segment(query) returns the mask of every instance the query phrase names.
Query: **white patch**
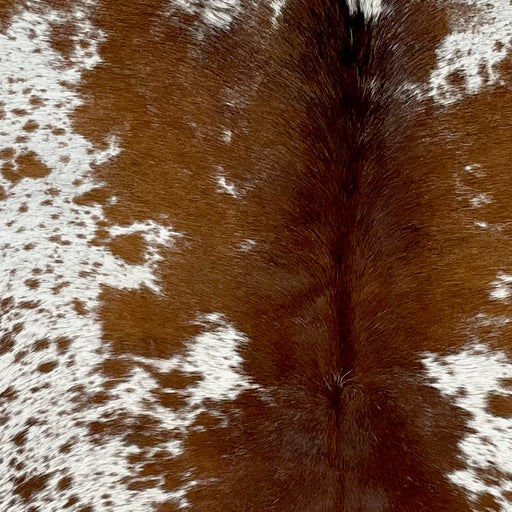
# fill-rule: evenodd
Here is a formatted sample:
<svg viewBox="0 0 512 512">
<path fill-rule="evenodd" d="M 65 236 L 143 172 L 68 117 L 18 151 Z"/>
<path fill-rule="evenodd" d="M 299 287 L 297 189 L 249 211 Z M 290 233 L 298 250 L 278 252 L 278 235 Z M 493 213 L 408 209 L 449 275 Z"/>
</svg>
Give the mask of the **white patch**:
<svg viewBox="0 0 512 512">
<path fill-rule="evenodd" d="M 222 133 L 222 139 L 226 144 L 230 144 L 232 140 L 232 131 L 227 129 L 224 129 Z"/>
<path fill-rule="evenodd" d="M 357 14 L 358 12 L 362 13 L 366 21 L 373 19 L 371 18 L 377 19 L 383 11 L 382 0 L 347 0 L 347 4 L 349 8 L 349 12 L 352 16 Z"/>
<path fill-rule="evenodd" d="M 273 14 L 271 19 L 274 26 L 274 27 L 278 25 L 278 22 L 281 15 L 282 11 L 286 4 L 287 0 L 270 0 L 270 6 L 273 12 Z"/>
<path fill-rule="evenodd" d="M 484 87 L 502 83 L 495 67 L 504 60 L 512 44 L 512 5 L 509 0 L 450 0 L 448 6 L 452 32 L 444 38 L 437 51 L 437 68 L 432 72 L 429 85 L 430 95 L 437 102 L 448 105 L 460 100 L 467 95 L 475 95 L 482 91 Z M 460 86 L 453 85 L 450 79 L 455 73 L 465 82 Z"/>
<path fill-rule="evenodd" d="M 211 28 L 223 30 L 229 30 L 233 21 L 241 13 L 241 5 L 239 0 L 172 0 L 168 10 L 169 14 L 180 10 L 191 15 L 198 16 L 203 24 Z"/>
<path fill-rule="evenodd" d="M 480 193 L 470 199 L 470 203 L 473 208 L 479 208 L 491 203 L 492 203 L 492 199 L 490 195 L 485 193 Z"/>
<path fill-rule="evenodd" d="M 502 272 L 499 272 L 496 280 L 492 282 L 493 289 L 490 293 L 490 298 L 493 300 L 505 300 L 509 298 L 512 292 L 512 275 L 509 275 Z"/>
<path fill-rule="evenodd" d="M 222 193 L 226 193 L 231 196 L 239 199 L 240 194 L 233 183 L 227 181 L 225 176 L 221 174 L 216 176 L 216 181 L 218 186 L 216 191 Z M 218 169 L 222 171 L 224 169 L 220 168 Z"/>
<path fill-rule="evenodd" d="M 482 166 L 481 164 L 469 164 L 464 167 L 465 172 L 466 172 L 475 176 L 479 178 L 483 177 L 485 176 L 485 172 L 483 171 Z"/>
<path fill-rule="evenodd" d="M 254 240 L 250 239 L 246 239 L 240 243 L 239 246 L 239 250 L 243 252 L 247 252 L 251 250 L 256 246 L 256 242 Z"/>
<path fill-rule="evenodd" d="M 432 385 L 444 395 L 452 398 L 454 404 L 470 414 L 471 418 L 468 423 L 468 432 L 459 445 L 466 468 L 454 472 L 449 475 L 451 481 L 465 490 L 470 499 L 475 501 L 483 494 L 491 494 L 501 507 L 502 512 L 512 512 L 512 441 L 512 418 L 498 417 L 489 412 L 489 401 L 494 394 L 512 400 L 512 387 L 504 385 L 505 379 L 512 379 L 512 364 L 504 352 L 491 350 L 484 344 L 478 343 L 472 347 L 453 355 L 445 356 L 429 353 L 424 356 L 423 362 Z M 495 479 L 485 479 L 486 472 L 494 472 L 498 473 Z"/>
<path fill-rule="evenodd" d="M 93 504 L 96 512 L 115 510 L 143 512 L 174 497 L 181 504 L 187 486 L 170 493 L 158 483 L 137 491 L 128 489 L 129 477 L 139 472 L 141 464 L 131 460 L 140 450 L 120 436 L 107 436 L 101 446 L 90 439 L 88 423 L 114 416 L 152 415 L 169 432 L 190 425 L 153 399 L 150 391 L 157 386 L 155 379 L 143 368 L 135 368 L 130 378 L 110 391 L 111 399 L 102 404 L 88 403 L 88 397 L 104 390 L 105 380 L 98 368 L 109 355 L 97 314 L 100 295 L 104 286 L 122 289 L 148 288 L 159 293 L 159 283 L 155 272 L 161 249 L 172 247 L 176 232 L 165 222 L 145 221 L 127 227 L 112 226 L 111 236 L 139 232 L 147 243 L 144 265 L 131 265 L 114 256 L 107 247 L 92 244 L 99 223 L 106 221 L 101 205 L 85 206 L 74 201 L 83 194 L 102 185 L 94 182 L 92 167 L 114 158 L 122 151 L 114 138 L 106 151 L 97 151 L 89 141 L 73 130 L 71 114 L 82 103 L 75 89 L 83 73 L 101 62 L 96 46 L 104 37 L 87 19 L 90 2 L 82 1 L 71 14 L 45 9 L 36 1 L 36 12 L 24 12 L 14 17 L 5 35 L 0 34 L 0 100 L 6 116 L 0 120 L 0 151 L 12 148 L 7 159 L 14 174 L 21 173 L 19 181 L 0 178 L 7 197 L 0 201 L 0 292 L 1 308 L 0 393 L 11 392 L 11 398 L 0 401 L 0 416 L 4 422 L 0 430 L 0 492 L 2 509 L 23 512 L 30 510 L 65 510 L 71 495 L 79 498 L 73 510 Z M 215 347 L 208 359 L 221 367 L 228 351 L 234 349 L 237 334 L 219 320 L 211 335 L 198 341 L 199 348 L 181 359 L 182 364 L 201 369 L 209 341 Z M 50 47 L 51 22 L 79 24 L 71 59 L 66 61 Z M 46 475 L 49 481 L 26 503 L 15 492 L 15 478 Z M 42 177 L 24 178 L 18 156 L 30 153 L 49 171 Z M 231 374 L 231 380 L 213 389 L 213 396 L 234 396 L 244 385 Z M 207 392 L 202 381 L 190 390 L 189 408 L 197 409 Z M 181 445 L 171 438 L 164 446 L 172 453 L 179 453 Z M 72 483 L 68 489 L 57 488 L 61 477 L 71 477 Z M 210 386 L 215 370 L 203 371 L 204 379 Z M 25 430 L 26 436 L 22 450 L 14 440 Z M 231 353 L 231 371 L 236 374 L 237 355 Z M 35 127 L 30 132 L 23 129 L 28 121 Z M 82 48 L 81 39 L 90 43 Z"/>
<path fill-rule="evenodd" d="M 474 222 L 475 226 L 476 226 L 483 229 L 487 229 L 489 228 L 489 224 L 487 222 L 483 221 L 476 221 Z"/>
</svg>

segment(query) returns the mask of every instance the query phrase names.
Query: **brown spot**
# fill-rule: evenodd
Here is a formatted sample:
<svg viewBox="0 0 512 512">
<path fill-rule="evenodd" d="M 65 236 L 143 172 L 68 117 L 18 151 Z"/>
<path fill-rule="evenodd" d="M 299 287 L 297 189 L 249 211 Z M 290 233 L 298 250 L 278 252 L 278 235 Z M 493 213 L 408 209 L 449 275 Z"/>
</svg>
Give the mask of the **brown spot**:
<svg viewBox="0 0 512 512">
<path fill-rule="evenodd" d="M 24 283 L 25 285 L 32 289 L 38 288 L 40 285 L 40 281 L 37 279 L 28 279 L 24 281 Z"/>
<path fill-rule="evenodd" d="M 59 481 L 57 485 L 57 488 L 60 490 L 64 490 L 68 489 L 71 486 L 72 482 L 72 478 L 69 476 L 65 476 L 67 477 L 62 477 Z"/>
<path fill-rule="evenodd" d="M 39 124 L 35 121 L 33 120 L 29 120 L 23 127 L 24 130 L 28 132 L 33 132 L 39 128 Z"/>
<path fill-rule="evenodd" d="M 17 399 L 19 392 L 12 387 L 7 387 L 4 391 L 0 393 L 0 399 L 10 401 Z"/>
<path fill-rule="evenodd" d="M 12 442 L 17 446 L 22 446 L 25 444 L 28 432 L 28 428 L 17 434 L 12 438 Z"/>
<path fill-rule="evenodd" d="M 23 249 L 28 251 L 29 250 L 33 250 L 36 246 L 36 244 L 32 242 L 31 243 L 25 244 L 23 247 Z"/>
<path fill-rule="evenodd" d="M 51 173 L 51 169 L 45 164 L 40 160 L 35 152 L 30 151 L 19 155 L 16 160 L 18 167 L 19 172 L 22 176 L 30 178 L 41 178 L 45 177 Z"/>
<path fill-rule="evenodd" d="M 167 392 L 161 391 L 154 391 L 152 394 L 157 397 L 162 406 L 169 408 L 174 410 L 182 408 L 186 405 L 187 401 L 186 396 L 178 393 Z"/>
<path fill-rule="evenodd" d="M 512 418 L 512 395 L 492 394 L 488 400 L 487 410 L 491 415 L 507 418 Z"/>
<path fill-rule="evenodd" d="M 45 486 L 51 475 L 27 475 L 23 477 L 17 478 L 14 480 L 15 484 L 15 488 L 14 492 L 20 495 L 25 502 L 29 502 L 32 496 L 43 490 Z"/>
<path fill-rule="evenodd" d="M 71 284 L 68 282 L 62 282 L 52 287 L 52 290 L 53 294 L 57 295 L 58 294 L 65 288 L 69 286 Z"/>
<path fill-rule="evenodd" d="M 49 340 L 46 338 L 44 338 L 37 341 L 33 344 L 33 350 L 36 351 L 40 351 L 45 350 L 49 348 L 50 344 Z"/>
<path fill-rule="evenodd" d="M 96 393 L 90 397 L 90 402 L 94 404 L 103 404 L 110 400 L 110 395 L 106 392 L 105 391 L 101 391 L 97 393 Z"/>
<path fill-rule="evenodd" d="M 23 205 L 19 207 L 18 211 L 21 213 L 25 213 L 27 212 L 29 208 L 27 204 L 26 203 L 24 204 Z"/>
<path fill-rule="evenodd" d="M 72 495 L 64 505 L 64 508 L 69 508 L 78 503 L 79 501 L 78 497 L 76 495 Z"/>
<path fill-rule="evenodd" d="M 8 353 L 13 349 L 14 345 L 14 336 L 10 333 L 5 333 L 0 339 L 0 355 L 6 354 Z"/>
<path fill-rule="evenodd" d="M 142 264 L 144 260 L 146 246 L 146 242 L 141 234 L 137 233 L 132 234 L 117 236 L 110 242 L 110 249 L 113 254 L 123 259 L 130 264 Z"/>
<path fill-rule="evenodd" d="M 57 367 L 58 363 L 57 361 L 48 361 L 50 362 L 43 363 L 39 365 L 38 370 L 42 373 L 48 373 L 55 369 Z"/>
<path fill-rule="evenodd" d="M 12 113 L 18 116 L 24 116 L 28 114 L 28 113 L 25 109 L 19 108 L 15 108 L 11 110 Z"/>
<path fill-rule="evenodd" d="M 59 452 L 65 454 L 70 452 L 73 446 L 74 442 L 73 440 L 70 440 L 68 441 L 59 447 Z"/>
<path fill-rule="evenodd" d="M 466 83 L 466 77 L 463 72 L 459 70 L 456 70 L 449 74 L 447 78 L 447 82 L 455 89 L 459 91 L 461 91 L 465 89 Z"/>
<path fill-rule="evenodd" d="M 1 171 L 4 178 L 13 183 L 15 183 L 19 182 L 22 178 L 22 177 L 17 171 L 13 162 L 6 162 L 2 165 L 2 169 Z"/>
<path fill-rule="evenodd" d="M 30 104 L 36 107 L 40 107 L 44 105 L 45 104 L 45 100 L 44 100 L 40 97 L 36 96 L 32 96 L 29 101 Z"/>
<path fill-rule="evenodd" d="M 86 315 L 88 311 L 85 302 L 75 298 L 74 300 L 73 298 L 73 307 L 75 311 L 78 315 Z"/>
<path fill-rule="evenodd" d="M 9 312 L 14 307 L 15 303 L 14 297 L 10 296 L 12 297 L 7 297 L 3 299 L 0 303 L 0 311 L 1 311 L 5 313 Z"/>
<path fill-rule="evenodd" d="M 6 160 L 10 160 L 11 159 L 15 156 L 15 152 L 14 148 L 10 147 L 8 148 L 7 148 L 0 150 L 0 159 Z"/>
<path fill-rule="evenodd" d="M 0 186 L 0 201 L 5 200 L 7 198 L 7 194 L 4 188 L 5 187 Z"/>
<path fill-rule="evenodd" d="M 29 300 L 25 300 L 27 301 L 22 301 L 19 303 L 19 307 L 23 309 L 34 309 L 40 306 L 40 302 L 35 300 L 31 301 Z"/>
</svg>

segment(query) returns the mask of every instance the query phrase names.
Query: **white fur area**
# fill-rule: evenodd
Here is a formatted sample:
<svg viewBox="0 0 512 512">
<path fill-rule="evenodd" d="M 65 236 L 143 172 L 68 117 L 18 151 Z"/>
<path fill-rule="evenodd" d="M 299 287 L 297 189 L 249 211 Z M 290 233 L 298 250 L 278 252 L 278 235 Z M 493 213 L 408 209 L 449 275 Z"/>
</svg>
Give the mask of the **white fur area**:
<svg viewBox="0 0 512 512">
<path fill-rule="evenodd" d="M 359 12 L 363 14 L 366 21 L 378 18 L 383 11 L 383 6 L 381 0 L 347 0 L 347 5 L 348 5 L 350 14 L 354 15 Z"/>
<path fill-rule="evenodd" d="M 195 484 L 190 479 L 173 492 L 161 487 L 163 477 L 138 490 L 128 486 L 153 455 L 152 450 L 142 453 L 140 447 L 125 439 L 137 417 L 151 418 L 167 440 L 153 448 L 174 457 L 182 453 L 182 444 L 172 433 L 186 432 L 208 400 L 231 400 L 248 387 L 237 348 L 246 339 L 220 315 L 201 316 L 202 333 L 188 342 L 186 352 L 164 363 L 158 360 L 134 361 L 129 377 L 109 391 L 99 365 L 111 355 L 107 341 L 102 340 L 102 327 L 98 314 L 100 295 L 105 286 L 119 290 L 145 288 L 156 294 L 162 293 L 157 271 L 163 252 L 171 249 L 178 234 L 165 218 L 150 219 L 127 226 L 108 226 L 102 205 L 84 205 L 75 199 L 102 185 L 94 180 L 93 167 L 115 159 L 122 150 L 122 142 L 111 136 L 106 149 L 98 150 L 72 127 L 72 112 L 85 100 L 76 93 L 84 72 L 101 63 L 97 45 L 106 37 L 88 21 L 95 2 L 81 0 L 72 12 L 44 9 L 40 2 L 27 2 L 27 9 L 16 13 L 0 39 L 0 156 L 14 178 L 0 177 L 0 447 L 0 510 L 12 512 L 80 510 L 91 505 L 95 512 L 141 512 L 154 510 L 158 504 L 173 500 L 184 505 L 186 490 Z M 152 393 L 159 385 L 148 365 L 198 374 L 202 379 L 181 391 L 187 398 L 183 411 L 175 412 L 161 405 Z M 146 245 L 142 263 L 132 265 L 114 255 L 107 245 L 93 243 L 98 227 L 106 225 L 111 238 L 138 232 Z M 66 23 L 78 27 L 73 51 L 67 60 L 51 47 L 50 36 L 52 23 Z M 99 441 L 91 438 L 90 425 L 97 421 L 119 420 L 120 428 Z M 27 501 L 21 496 L 19 488 L 32 482 L 37 488 Z M 108 399 L 98 403 L 90 399 L 97 393 L 107 393 Z M 35 169 L 27 168 L 27 154 Z M 142 457 L 139 463 L 130 459 L 135 455 Z"/>
<path fill-rule="evenodd" d="M 169 13 L 171 14 L 175 11 L 182 11 L 189 14 L 198 16 L 202 24 L 207 27 L 222 30 L 229 30 L 234 19 L 238 16 L 241 11 L 241 0 L 172 0 L 169 7 Z"/>
<path fill-rule="evenodd" d="M 437 50 L 437 66 L 430 76 L 429 95 L 438 103 L 448 105 L 459 101 L 469 95 L 474 95 L 491 86 L 502 83 L 496 66 L 504 60 L 512 45 L 512 3 L 508 0 L 450 0 L 444 3 L 448 9 L 451 32 L 443 40 Z M 454 83 L 451 79 L 456 74 L 462 85 Z"/>
<path fill-rule="evenodd" d="M 512 401 L 512 363 L 504 352 L 491 350 L 486 344 L 477 343 L 455 354 L 447 356 L 429 353 L 424 355 L 423 361 L 430 384 L 452 400 L 453 404 L 470 414 L 467 433 L 459 444 L 460 455 L 465 468 L 448 475 L 451 481 L 462 488 L 469 497 L 475 502 L 484 494 L 492 495 L 502 512 L 512 512 L 512 417 L 495 416 L 489 408 L 490 398 L 498 396 Z M 486 472 L 494 477 L 486 479 Z"/>
</svg>

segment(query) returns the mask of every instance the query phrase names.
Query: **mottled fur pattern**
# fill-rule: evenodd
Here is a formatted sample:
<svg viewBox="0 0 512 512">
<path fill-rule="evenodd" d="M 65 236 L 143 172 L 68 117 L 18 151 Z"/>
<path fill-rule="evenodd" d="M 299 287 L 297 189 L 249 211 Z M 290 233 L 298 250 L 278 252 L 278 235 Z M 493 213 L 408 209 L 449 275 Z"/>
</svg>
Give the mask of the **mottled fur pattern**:
<svg viewBox="0 0 512 512">
<path fill-rule="evenodd" d="M 0 5 L 0 447 L 0 511 L 244 512 L 510 512 L 512 508 L 512 356 L 511 325 L 512 111 L 512 8 L 507 0 L 260 0 L 83 0 L 7 0 Z"/>
</svg>

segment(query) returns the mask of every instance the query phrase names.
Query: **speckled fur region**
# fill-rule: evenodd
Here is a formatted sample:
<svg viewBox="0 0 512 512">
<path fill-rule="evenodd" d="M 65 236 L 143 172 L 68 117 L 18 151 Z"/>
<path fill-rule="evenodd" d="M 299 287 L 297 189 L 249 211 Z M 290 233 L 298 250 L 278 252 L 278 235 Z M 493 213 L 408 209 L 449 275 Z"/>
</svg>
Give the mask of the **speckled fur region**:
<svg viewBox="0 0 512 512">
<path fill-rule="evenodd" d="M 130 0 L 5 0 L 0 6 L 0 512 L 340 512 L 512 512 L 512 265 L 512 178 L 511 7 L 505 0 Z"/>
<path fill-rule="evenodd" d="M 191 345 L 190 356 L 184 356 L 180 371 L 200 375 L 208 361 L 204 382 L 180 391 L 188 403 L 177 415 L 150 397 L 157 384 L 153 376 L 141 366 L 133 369 L 124 382 L 111 390 L 100 366 L 109 357 L 109 347 L 102 342 L 102 328 L 98 312 L 102 286 L 124 289 L 146 288 L 156 294 L 161 293 L 155 272 L 163 248 L 171 248 L 179 235 L 166 219 L 141 221 L 126 225 L 107 224 L 101 204 L 86 204 L 80 199 L 103 186 L 93 178 L 93 168 L 114 159 L 123 150 L 115 136 L 107 137 L 105 149 L 99 149 L 73 129 L 72 112 L 85 101 L 77 92 L 83 73 L 102 63 L 98 50 L 105 36 L 88 20 L 96 2 L 83 2 L 66 12 L 28 1 L 26 7 L 14 12 L 0 41 L 2 53 L 0 70 L 2 117 L 0 121 L 0 153 L 2 160 L 0 215 L 0 283 L 2 296 L 0 334 L 0 392 L 2 412 L 0 474 L 0 500 L 2 510 L 18 511 L 105 510 L 153 510 L 156 504 L 171 500 L 184 504 L 184 489 L 165 491 L 160 487 L 161 478 L 138 477 L 144 463 L 131 460 L 142 451 L 128 440 L 130 430 L 142 417 L 151 420 L 153 431 L 168 432 L 167 438 L 150 449 L 173 456 L 182 449 L 172 433 L 193 423 L 205 399 L 232 399 L 246 384 L 237 380 L 236 343 L 244 338 L 219 316 L 209 315 L 200 322 L 206 329 Z M 141 261 L 129 262 L 110 251 L 109 243 L 136 233 L 143 241 Z M 51 46 L 52 30 L 63 25 L 73 26 L 67 59 Z M 103 421 L 124 425 L 124 430 L 98 441 L 97 430 Z M 180 368 L 180 356 L 175 360 L 144 359 L 144 365 L 157 365 L 157 372 Z M 133 490 L 134 481 L 146 482 L 146 490 Z M 214 347 L 218 337 L 233 344 Z M 106 197 L 107 204 L 116 204 L 116 196 Z M 222 382 L 222 387 L 212 385 L 212 379 Z"/>
</svg>

